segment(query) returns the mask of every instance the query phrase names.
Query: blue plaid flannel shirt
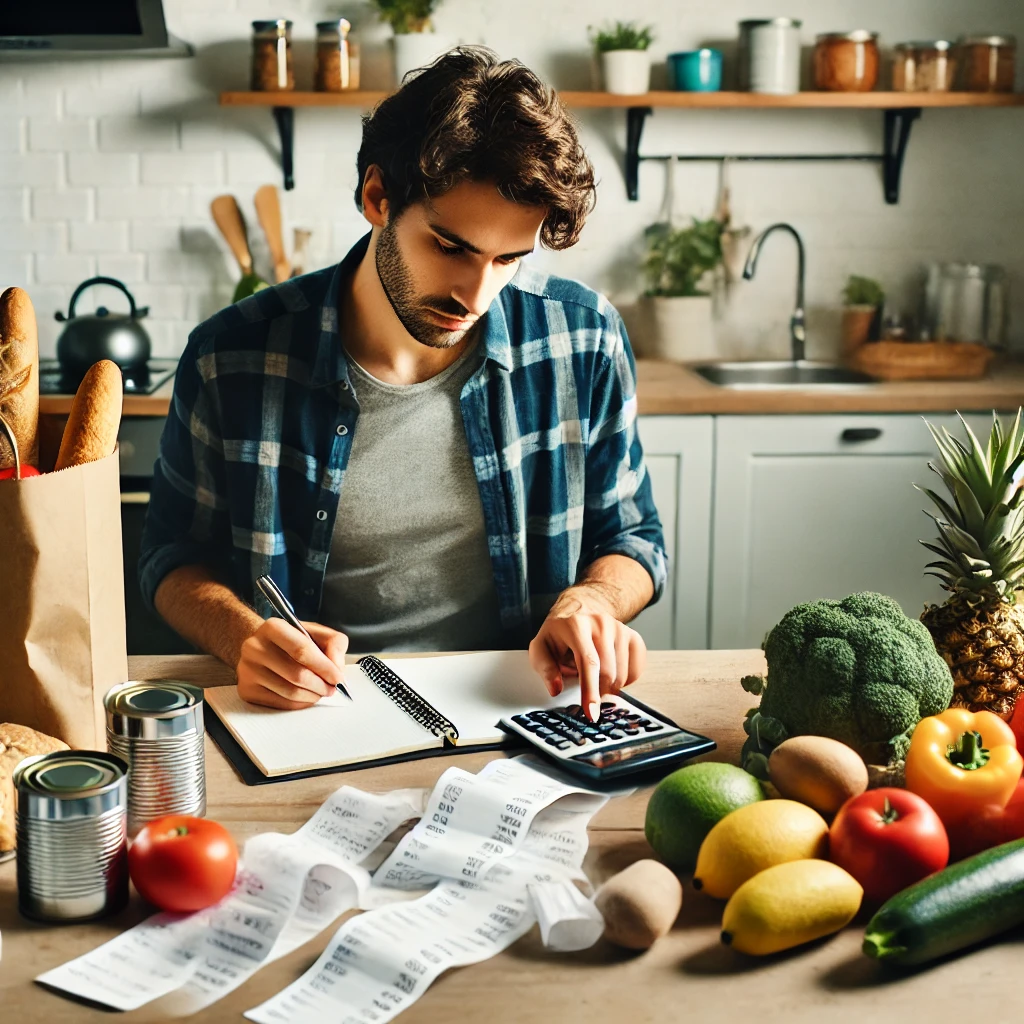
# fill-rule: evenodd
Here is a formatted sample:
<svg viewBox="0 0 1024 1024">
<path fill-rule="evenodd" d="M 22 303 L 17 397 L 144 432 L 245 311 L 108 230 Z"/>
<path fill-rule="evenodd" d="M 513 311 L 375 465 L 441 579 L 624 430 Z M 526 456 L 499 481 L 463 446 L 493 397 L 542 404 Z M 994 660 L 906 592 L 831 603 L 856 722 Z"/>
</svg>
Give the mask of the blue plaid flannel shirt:
<svg viewBox="0 0 1024 1024">
<path fill-rule="evenodd" d="M 139 564 L 140 587 L 150 606 L 160 581 L 176 567 L 201 563 L 221 573 L 237 594 L 266 616 L 271 610 L 254 588 L 257 576 L 270 573 L 304 619 L 316 621 L 339 500 L 359 410 L 339 335 L 338 286 L 367 252 L 368 234 L 335 266 L 268 288 L 216 314 L 193 331 L 180 361 L 154 475 Z M 509 647 L 526 646 L 560 591 L 573 584 L 591 561 L 613 552 L 629 556 L 648 569 L 658 599 L 666 580 L 666 553 L 636 426 L 635 366 L 622 321 L 608 300 L 582 285 L 523 265 L 488 310 L 483 326 L 484 363 L 462 390 L 461 404 L 469 449 L 479 485 L 493 571 Z M 403 487 L 380 466 L 380 488 Z"/>
</svg>

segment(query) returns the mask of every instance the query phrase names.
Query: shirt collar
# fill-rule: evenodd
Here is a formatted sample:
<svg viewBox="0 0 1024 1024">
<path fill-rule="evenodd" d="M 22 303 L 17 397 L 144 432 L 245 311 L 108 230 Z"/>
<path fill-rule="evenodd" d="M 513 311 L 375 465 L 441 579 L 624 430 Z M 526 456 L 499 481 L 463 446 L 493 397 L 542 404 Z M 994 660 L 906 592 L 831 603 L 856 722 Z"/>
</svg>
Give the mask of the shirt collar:
<svg viewBox="0 0 1024 1024">
<path fill-rule="evenodd" d="M 341 340 L 339 321 L 339 301 L 342 281 L 354 271 L 366 254 L 371 236 L 369 232 L 356 242 L 334 270 L 320 312 L 320 337 L 310 377 L 311 386 L 316 387 L 329 385 L 348 378 L 348 369 Z M 511 341 L 507 321 L 499 293 L 492 302 L 484 318 L 483 335 L 485 356 L 510 373 L 512 369 Z"/>
</svg>

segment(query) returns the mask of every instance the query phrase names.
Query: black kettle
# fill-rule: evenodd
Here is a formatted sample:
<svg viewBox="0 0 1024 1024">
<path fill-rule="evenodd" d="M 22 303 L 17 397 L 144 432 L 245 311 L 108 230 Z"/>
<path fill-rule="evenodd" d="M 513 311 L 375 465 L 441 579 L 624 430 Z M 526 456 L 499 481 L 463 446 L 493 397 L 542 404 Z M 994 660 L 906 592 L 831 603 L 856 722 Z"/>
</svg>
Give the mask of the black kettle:
<svg viewBox="0 0 1024 1024">
<path fill-rule="evenodd" d="M 139 321 L 149 313 L 148 307 L 137 307 L 134 298 L 126 286 L 116 279 L 99 276 L 85 281 L 76 288 L 72 296 L 67 317 L 61 311 L 55 312 L 55 320 L 67 323 L 57 342 L 57 355 L 63 374 L 70 378 L 81 378 L 95 362 L 106 359 L 112 360 L 125 372 L 137 373 L 146 370 L 151 351 L 151 340 Z M 127 296 L 130 307 L 129 314 L 111 312 L 104 306 L 99 306 L 94 314 L 75 316 L 76 302 L 83 291 L 97 283 L 119 288 Z"/>
</svg>

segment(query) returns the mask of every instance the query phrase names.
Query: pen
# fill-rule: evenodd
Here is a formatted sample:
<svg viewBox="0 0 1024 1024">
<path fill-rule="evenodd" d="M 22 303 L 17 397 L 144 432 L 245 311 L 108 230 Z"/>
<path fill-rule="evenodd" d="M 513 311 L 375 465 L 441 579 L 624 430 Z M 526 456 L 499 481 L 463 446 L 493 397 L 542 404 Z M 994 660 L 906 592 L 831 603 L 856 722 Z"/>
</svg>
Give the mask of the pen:
<svg viewBox="0 0 1024 1024">
<path fill-rule="evenodd" d="M 294 609 L 284 594 L 269 575 L 264 574 L 257 578 L 256 584 L 260 591 L 281 618 L 300 631 L 312 641 L 312 638 L 295 614 Z M 349 699 L 352 700 L 351 695 L 346 688 L 343 683 L 337 683 L 337 689 Z"/>
</svg>

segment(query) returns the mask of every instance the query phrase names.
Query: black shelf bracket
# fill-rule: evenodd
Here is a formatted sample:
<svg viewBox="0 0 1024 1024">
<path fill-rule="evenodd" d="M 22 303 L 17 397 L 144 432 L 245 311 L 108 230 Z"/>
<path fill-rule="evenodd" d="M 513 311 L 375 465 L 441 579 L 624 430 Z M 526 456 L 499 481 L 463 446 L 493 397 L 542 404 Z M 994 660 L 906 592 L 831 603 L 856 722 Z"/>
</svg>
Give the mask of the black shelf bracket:
<svg viewBox="0 0 1024 1024">
<path fill-rule="evenodd" d="M 278 128 L 281 147 L 281 160 L 285 190 L 294 190 L 294 169 L 293 165 L 294 147 L 294 108 L 285 106 L 275 106 L 272 111 Z"/>
<path fill-rule="evenodd" d="M 899 203 L 901 178 L 905 154 L 913 122 L 921 116 L 921 108 L 900 108 L 884 110 L 884 132 L 883 177 L 886 204 L 894 205 Z"/>
<path fill-rule="evenodd" d="M 625 172 L 628 200 L 636 201 L 638 197 L 639 164 L 641 159 L 639 152 L 640 143 L 646 118 L 653 112 L 651 107 L 647 106 L 627 108 L 627 131 Z"/>
<path fill-rule="evenodd" d="M 638 198 L 639 164 L 645 161 L 720 162 L 727 160 L 739 162 L 872 162 L 882 164 L 884 195 L 887 204 L 894 205 L 899 202 L 901 177 L 905 155 L 913 122 L 921 116 L 921 108 L 897 108 L 884 110 L 882 154 L 872 153 L 838 154 L 760 154 L 640 155 L 639 148 L 647 116 L 653 112 L 651 107 L 629 107 L 627 111 L 627 125 L 625 159 L 625 178 L 628 198 L 635 202 Z"/>
</svg>

